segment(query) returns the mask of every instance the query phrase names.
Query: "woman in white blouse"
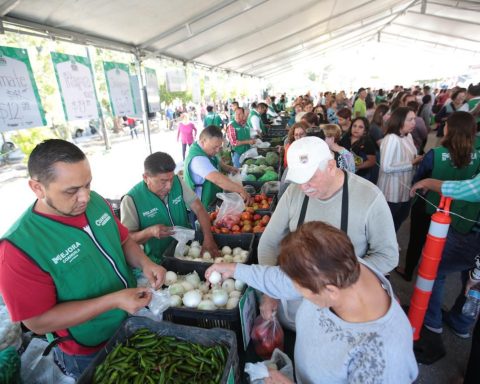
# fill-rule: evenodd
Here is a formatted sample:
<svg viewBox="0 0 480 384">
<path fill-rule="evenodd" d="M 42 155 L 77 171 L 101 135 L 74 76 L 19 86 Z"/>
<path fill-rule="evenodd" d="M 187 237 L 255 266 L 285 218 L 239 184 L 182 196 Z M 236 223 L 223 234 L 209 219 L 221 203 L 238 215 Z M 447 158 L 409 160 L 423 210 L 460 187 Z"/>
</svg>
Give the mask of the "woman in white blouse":
<svg viewBox="0 0 480 384">
<path fill-rule="evenodd" d="M 377 184 L 384 194 L 392 213 L 396 232 L 403 222 L 408 217 L 410 204 L 409 188 L 410 190 L 415 165 L 421 161 L 422 156 L 417 156 L 417 151 L 413 141 L 411 133 L 415 126 L 415 112 L 411 109 L 407 107 L 399 107 L 393 112 L 388 120 L 386 134 L 381 144 L 380 148 L 381 156 L 379 179 Z"/>
</svg>

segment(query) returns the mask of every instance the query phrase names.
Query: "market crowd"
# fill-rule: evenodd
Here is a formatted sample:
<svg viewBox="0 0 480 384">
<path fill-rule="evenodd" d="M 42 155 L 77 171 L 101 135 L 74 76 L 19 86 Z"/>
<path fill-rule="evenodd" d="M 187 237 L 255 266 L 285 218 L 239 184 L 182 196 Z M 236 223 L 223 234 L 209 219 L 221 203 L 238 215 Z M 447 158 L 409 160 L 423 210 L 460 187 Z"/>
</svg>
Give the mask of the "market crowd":
<svg viewBox="0 0 480 384">
<path fill-rule="evenodd" d="M 466 288 L 480 282 L 480 275 L 471 272 L 480 256 L 480 135 L 480 84 L 433 91 L 429 86 L 383 90 L 360 89 L 349 98 L 343 91 L 292 97 L 272 95 L 249 105 L 234 100 L 220 107 L 207 106 L 203 118 L 204 129 L 198 129 L 183 110 L 177 138 L 181 140 L 184 162 L 183 172 L 175 174 L 176 165 L 169 153 L 155 152 L 144 160 L 144 171 L 123 196 L 118 218 L 107 201 L 91 189 L 92 175 L 88 159 L 78 146 L 63 140 L 48 140 L 38 144 L 28 158 L 29 186 L 37 199 L 0 239 L 0 291 L 13 321 L 21 321 L 25 327 L 55 343 L 55 361 L 65 373 L 78 378 L 126 317 L 149 304 L 152 294 L 148 288 L 136 287 L 136 277 L 141 271 L 155 290 L 164 285 L 163 254 L 173 240 L 174 226 L 191 227 L 196 220 L 203 234 L 203 251 L 219 256 L 207 211 L 215 202 L 218 191 L 237 192 L 247 203 L 252 197 L 246 188 L 227 175 L 240 173 L 242 155 L 268 139 L 271 126 L 285 121 L 284 140 L 278 148 L 284 170 L 278 185 L 278 204 L 258 244 L 258 265 L 215 263 L 206 271 L 206 278 L 215 270 L 227 278 L 232 276 L 263 292 L 259 309 L 265 320 L 276 316 L 294 339 L 295 383 L 411 383 L 419 375 L 410 325 L 389 281 L 389 273 L 397 273 L 407 281 L 412 281 L 421 256 L 431 218 L 440 202 L 440 194 L 453 198 L 451 224 L 422 331 L 436 341 L 436 353 L 440 356 L 446 352 L 441 339 L 444 323 L 460 338 L 470 338 L 475 319 L 462 314 Z M 462 288 L 452 309 L 442 312 L 445 277 L 454 272 L 461 272 Z M 396 233 L 410 215 L 411 223 L 405 265 L 399 266 L 399 250 Z M 480 330 L 476 327 L 472 344 L 471 361 L 478 361 L 480 350 Z M 479 368 L 469 362 L 465 383 L 480 382 Z M 278 372 L 271 371 L 265 383 L 291 383 Z M 437 143 L 427 151 L 427 136 L 434 130 Z M 174 114 L 169 110 L 169 129 Z"/>
</svg>

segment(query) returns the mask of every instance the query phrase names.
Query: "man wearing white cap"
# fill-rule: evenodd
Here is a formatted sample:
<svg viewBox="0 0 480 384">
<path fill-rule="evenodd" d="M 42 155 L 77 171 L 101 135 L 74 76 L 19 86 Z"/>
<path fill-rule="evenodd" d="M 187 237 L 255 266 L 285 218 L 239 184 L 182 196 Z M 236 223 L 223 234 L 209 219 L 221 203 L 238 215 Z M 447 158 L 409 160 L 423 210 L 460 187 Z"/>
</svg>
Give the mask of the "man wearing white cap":
<svg viewBox="0 0 480 384">
<path fill-rule="evenodd" d="M 258 249 L 259 264 L 276 266 L 280 242 L 286 234 L 293 231 L 304 222 L 315 221 L 322 221 L 341 229 L 348 234 L 355 248 L 355 254 L 384 275 L 398 265 L 398 246 L 392 218 L 388 205 L 381 191 L 373 184 L 354 174 L 343 171 L 336 167 L 336 162 L 326 143 L 320 138 L 311 136 L 297 140 L 290 146 L 287 156 L 289 166 L 286 179 L 292 183 L 287 189 L 280 200 L 267 228 L 261 238 Z M 283 309 L 278 312 L 281 322 L 287 327 L 294 330 L 294 320 L 298 302 L 283 302 Z M 261 311 L 263 317 L 269 318 L 278 305 L 277 301 L 264 295 L 262 302 Z"/>
</svg>

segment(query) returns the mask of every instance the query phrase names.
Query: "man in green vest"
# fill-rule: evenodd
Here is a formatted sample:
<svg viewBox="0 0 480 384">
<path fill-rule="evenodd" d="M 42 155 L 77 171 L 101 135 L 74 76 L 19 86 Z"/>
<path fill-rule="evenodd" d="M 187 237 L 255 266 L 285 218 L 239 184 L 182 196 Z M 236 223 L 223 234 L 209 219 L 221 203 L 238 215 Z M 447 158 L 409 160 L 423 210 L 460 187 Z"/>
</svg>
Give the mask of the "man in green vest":
<svg viewBox="0 0 480 384">
<path fill-rule="evenodd" d="M 174 172 L 176 165 L 171 156 L 162 152 L 157 152 L 148 156 L 144 162 L 144 169 L 143 180 L 134 186 L 123 198 L 121 204 L 121 221 L 129 230 L 132 238 L 139 244 L 143 244 L 145 253 L 155 262 L 161 264 L 164 252 L 172 242 L 173 226 L 179 226 L 191 228 L 187 210 L 191 210 L 197 217 L 204 235 L 202 255 L 207 250 L 213 255 L 218 254 L 218 248 L 211 233 L 209 215 L 196 195 Z"/>
<path fill-rule="evenodd" d="M 208 106 L 207 107 L 207 114 L 204 119 L 203 123 L 205 128 L 211 125 L 215 125 L 219 127 L 223 127 L 221 126 L 223 125 L 221 116 L 215 112 L 214 111 L 214 107 L 210 105 Z"/>
<path fill-rule="evenodd" d="M 246 201 L 250 197 L 241 184 L 235 183 L 222 173 L 221 170 L 230 173 L 238 173 L 238 169 L 225 164 L 216 157 L 223 145 L 223 135 L 221 129 L 217 126 L 212 125 L 205 128 L 201 133 L 198 140 L 190 147 L 184 166 L 184 180 L 189 187 L 194 190 L 196 194 L 200 199 L 206 209 L 215 203 L 216 198 L 216 194 L 224 190 L 231 192 L 238 192 Z"/>
<path fill-rule="evenodd" d="M 231 121 L 227 127 L 227 137 L 232 148 L 232 157 L 233 165 L 238 168 L 241 166 L 239 160 L 241 155 L 251 148 L 251 145 L 254 145 L 256 141 L 250 138 L 250 130 L 245 124 L 245 113 L 243 107 L 237 107 L 235 114 L 235 119 Z"/>
<path fill-rule="evenodd" d="M 238 107 L 239 107 L 239 103 L 237 101 L 233 101 L 231 104 L 231 107 L 229 113 L 229 122 L 231 122 L 235 120 L 235 113 Z"/>
<path fill-rule="evenodd" d="M 267 106 L 268 106 L 266 111 L 268 119 L 269 118 L 276 118 L 278 115 L 275 104 L 275 96 L 267 96 L 266 101 Z"/>
<path fill-rule="evenodd" d="M 160 288 L 164 281 L 165 269 L 151 261 L 129 235 L 127 229 L 119 221 L 106 201 L 90 189 L 92 177 L 89 163 L 82 151 L 72 143 L 58 139 L 45 141 L 36 146 L 29 158 L 28 169 L 30 175 L 29 186 L 38 198 L 1 238 L 0 245 L 0 291 L 13 321 L 22 321 L 29 329 L 38 334 L 46 334 L 49 340 L 56 338 L 57 345 L 54 349 L 56 360 L 69 375 L 78 378 L 98 352 L 111 337 L 129 313 L 134 313 L 149 304 L 151 296 L 148 288 L 137 288 L 131 267 L 140 268 L 154 288 Z"/>
<path fill-rule="evenodd" d="M 267 133 L 267 130 L 262 120 L 262 115 L 266 112 L 268 107 L 266 103 L 261 102 L 257 104 L 253 104 L 247 119 L 247 126 L 250 130 L 250 136 L 253 138 L 257 137 L 261 137 Z"/>
</svg>

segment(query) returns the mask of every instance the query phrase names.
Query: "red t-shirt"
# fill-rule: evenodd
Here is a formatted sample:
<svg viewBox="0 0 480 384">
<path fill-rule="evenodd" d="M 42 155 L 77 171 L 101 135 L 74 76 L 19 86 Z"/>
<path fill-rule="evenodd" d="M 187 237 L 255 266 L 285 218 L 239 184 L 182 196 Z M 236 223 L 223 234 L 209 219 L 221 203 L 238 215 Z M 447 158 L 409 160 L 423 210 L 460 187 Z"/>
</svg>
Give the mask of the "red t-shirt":
<svg viewBox="0 0 480 384">
<path fill-rule="evenodd" d="M 7 240 L 0 242 L 0 292 L 11 316 L 12 321 L 22 321 L 40 315 L 53 307 L 57 304 L 56 288 L 53 280 L 50 275 L 39 268 L 35 262 Z M 59 344 L 64 352 L 71 355 L 84 355 L 96 352 L 102 346 L 94 348 L 82 346 L 71 340 Z M 85 214 L 74 217 L 68 217 L 43 214 L 47 217 L 68 225 L 83 228 L 88 224 Z M 128 238 L 128 229 L 122 225 L 118 218 L 114 215 L 120 234 L 120 239 L 122 243 Z M 68 336 L 67 330 L 59 330 L 55 332 L 59 336 Z"/>
</svg>

